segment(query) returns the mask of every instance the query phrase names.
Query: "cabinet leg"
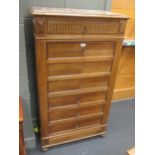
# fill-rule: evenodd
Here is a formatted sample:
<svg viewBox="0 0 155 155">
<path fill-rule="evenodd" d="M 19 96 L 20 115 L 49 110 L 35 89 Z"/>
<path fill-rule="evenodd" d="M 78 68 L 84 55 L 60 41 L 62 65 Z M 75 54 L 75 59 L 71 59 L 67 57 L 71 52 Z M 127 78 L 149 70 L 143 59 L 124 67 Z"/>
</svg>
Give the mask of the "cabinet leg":
<svg viewBox="0 0 155 155">
<path fill-rule="evenodd" d="M 42 148 L 40 149 L 44 152 L 48 151 L 48 148 Z"/>
<path fill-rule="evenodd" d="M 101 138 L 104 138 L 105 136 L 105 134 L 100 135 Z"/>
</svg>

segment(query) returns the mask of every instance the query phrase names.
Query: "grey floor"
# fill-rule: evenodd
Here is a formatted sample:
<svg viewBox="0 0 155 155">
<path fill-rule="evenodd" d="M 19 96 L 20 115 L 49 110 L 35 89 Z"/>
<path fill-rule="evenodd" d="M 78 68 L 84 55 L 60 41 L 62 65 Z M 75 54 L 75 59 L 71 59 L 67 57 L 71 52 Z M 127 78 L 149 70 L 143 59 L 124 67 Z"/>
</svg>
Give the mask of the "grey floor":
<svg viewBox="0 0 155 155">
<path fill-rule="evenodd" d="M 126 155 L 126 150 L 130 148 L 134 147 L 134 137 L 135 137 L 134 133 L 134 129 L 135 121 L 134 123 L 135 117 L 135 103 L 134 98 L 130 100 L 123 101 L 117 102 L 112 104 L 110 115 L 109 124 L 107 132 L 107 135 L 103 138 L 100 137 L 100 136 L 83 140 L 66 144 L 63 144 L 58 146 L 52 147 L 46 152 L 41 152 L 39 146 L 35 149 L 27 150 L 27 155 Z"/>
</svg>

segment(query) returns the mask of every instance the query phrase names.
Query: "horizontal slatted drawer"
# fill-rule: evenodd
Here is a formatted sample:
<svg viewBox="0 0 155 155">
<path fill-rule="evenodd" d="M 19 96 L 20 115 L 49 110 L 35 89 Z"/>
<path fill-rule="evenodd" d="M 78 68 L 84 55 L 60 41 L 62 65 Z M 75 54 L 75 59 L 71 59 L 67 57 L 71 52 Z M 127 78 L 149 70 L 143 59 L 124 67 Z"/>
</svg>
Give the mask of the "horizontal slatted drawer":
<svg viewBox="0 0 155 155">
<path fill-rule="evenodd" d="M 77 21 L 71 22 L 73 21 L 57 21 L 47 20 L 47 34 L 55 34 L 53 33 L 60 34 L 65 34 L 69 33 L 76 34 L 118 34 L 119 32 L 119 22 L 107 22 L 109 21 L 101 22 L 102 23 L 98 22 L 82 22 L 82 23 Z"/>
<path fill-rule="evenodd" d="M 49 18 L 47 19 L 36 17 L 34 20 L 35 25 L 34 26 L 36 35 L 43 35 L 62 34 L 73 34 L 71 35 L 80 34 L 87 35 L 92 34 L 96 34 L 101 35 L 99 34 L 118 35 L 124 33 L 124 31 L 125 27 L 121 25 L 120 21 L 116 20 L 113 19 L 113 21 L 107 20 L 101 20 L 94 18 L 96 20 L 90 20 L 92 21 L 87 22 L 87 19 L 84 18 L 82 21 L 82 19 L 78 20 L 75 20 L 75 18 L 72 18 L 72 22 L 71 20 L 54 20 L 53 18 L 49 19 Z M 122 26 L 121 28 L 120 30 L 120 26 Z"/>
</svg>

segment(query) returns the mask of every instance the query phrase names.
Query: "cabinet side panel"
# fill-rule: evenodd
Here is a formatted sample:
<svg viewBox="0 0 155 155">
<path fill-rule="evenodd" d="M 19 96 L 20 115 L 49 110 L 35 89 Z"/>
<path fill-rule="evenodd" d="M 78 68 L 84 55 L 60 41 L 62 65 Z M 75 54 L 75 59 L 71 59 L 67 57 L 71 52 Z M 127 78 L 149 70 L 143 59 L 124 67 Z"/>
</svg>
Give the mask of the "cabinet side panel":
<svg viewBox="0 0 155 155">
<path fill-rule="evenodd" d="M 121 53 L 122 45 L 122 41 L 116 41 L 116 45 L 114 54 L 114 58 L 113 63 L 111 69 L 111 77 L 109 83 L 109 89 L 107 94 L 107 98 L 105 99 L 107 99 L 107 103 L 105 107 L 105 116 L 103 120 L 104 125 L 107 121 L 109 114 L 111 102 L 113 93 L 114 87 L 115 82 L 118 68 L 118 65 Z"/>
<path fill-rule="evenodd" d="M 37 78 L 38 96 L 39 105 L 40 117 L 40 129 L 41 137 L 46 137 L 48 134 L 47 130 L 48 128 L 48 121 L 47 112 L 48 108 L 47 103 L 47 77 L 46 60 L 46 41 L 44 40 L 35 40 L 35 50 L 36 62 Z"/>
</svg>

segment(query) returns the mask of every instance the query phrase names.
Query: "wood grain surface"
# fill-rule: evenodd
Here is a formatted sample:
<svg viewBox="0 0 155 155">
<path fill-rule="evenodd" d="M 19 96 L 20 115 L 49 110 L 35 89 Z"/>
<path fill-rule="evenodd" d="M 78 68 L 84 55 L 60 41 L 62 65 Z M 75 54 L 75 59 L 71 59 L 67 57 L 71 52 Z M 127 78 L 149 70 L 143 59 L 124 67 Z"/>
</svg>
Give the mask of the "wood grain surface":
<svg viewBox="0 0 155 155">
<path fill-rule="evenodd" d="M 121 53 L 120 60 L 118 68 L 118 74 L 117 74 L 115 86 L 113 96 L 113 100 L 120 100 L 124 99 L 133 98 L 135 95 L 135 47 L 133 46 L 124 46 Z"/>
<path fill-rule="evenodd" d="M 76 140 L 105 134 L 114 85 L 116 77 L 118 65 L 121 53 L 122 43 L 125 30 L 126 20 L 128 19 L 126 16 L 100 11 L 66 9 L 38 8 L 33 8 L 32 12 L 34 24 L 34 31 L 36 51 L 36 62 L 37 80 L 39 99 L 41 134 L 41 145 L 42 149 L 47 149 L 48 147 Z"/>
</svg>

